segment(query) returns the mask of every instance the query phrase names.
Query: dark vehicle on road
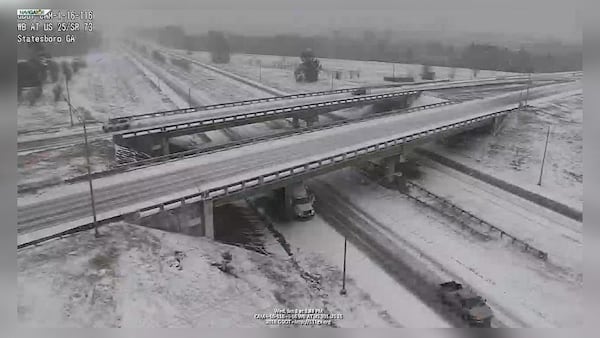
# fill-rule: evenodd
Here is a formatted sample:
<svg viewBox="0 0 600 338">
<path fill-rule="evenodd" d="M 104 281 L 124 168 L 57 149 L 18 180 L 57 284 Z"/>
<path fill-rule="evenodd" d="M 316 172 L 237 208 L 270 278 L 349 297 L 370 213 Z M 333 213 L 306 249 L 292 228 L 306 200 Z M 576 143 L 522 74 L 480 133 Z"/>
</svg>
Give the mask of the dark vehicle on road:
<svg viewBox="0 0 600 338">
<path fill-rule="evenodd" d="M 472 327 L 490 328 L 493 315 L 491 308 L 486 304 L 486 300 L 472 291 L 467 289 L 463 288 L 462 284 L 453 281 L 440 284 L 440 295 L 442 303 L 452 308 L 452 310 L 464 320 Z"/>
<path fill-rule="evenodd" d="M 370 90 L 368 88 L 364 88 L 364 87 L 362 88 L 358 88 L 352 91 L 352 95 L 366 95 L 370 93 Z"/>
<path fill-rule="evenodd" d="M 102 126 L 103 131 L 105 132 L 109 132 L 122 130 L 126 130 L 130 128 L 130 119 L 128 118 L 113 118 L 115 119 L 111 119 Z"/>
</svg>

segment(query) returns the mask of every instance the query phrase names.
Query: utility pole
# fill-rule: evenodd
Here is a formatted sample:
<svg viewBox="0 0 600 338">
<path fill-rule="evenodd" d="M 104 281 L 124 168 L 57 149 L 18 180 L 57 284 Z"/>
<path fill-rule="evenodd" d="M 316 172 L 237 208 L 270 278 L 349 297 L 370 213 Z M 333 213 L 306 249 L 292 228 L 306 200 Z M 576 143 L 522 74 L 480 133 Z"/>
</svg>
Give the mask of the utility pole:
<svg viewBox="0 0 600 338">
<path fill-rule="evenodd" d="M 537 185 L 541 187 L 543 172 L 545 161 L 547 149 L 549 138 L 550 130 L 550 126 L 548 126 L 547 133 L 547 135 L 545 145 L 542 161 L 539 179 Z"/>
<path fill-rule="evenodd" d="M 88 140 L 87 133 L 86 120 L 85 116 L 81 116 L 81 114 L 78 114 L 78 118 L 79 118 L 83 125 L 84 134 L 85 150 L 86 159 L 87 173 L 88 180 L 90 192 L 92 212 L 93 213 L 94 235 L 97 239 L 99 237 L 98 226 L 96 211 L 95 206 L 95 201 L 91 173 L 90 156 Z M 72 104 L 69 99 L 68 104 L 71 109 Z"/>
<path fill-rule="evenodd" d="M 333 90 L 334 73 L 332 70 L 331 75 L 331 90 Z"/>
<path fill-rule="evenodd" d="M 65 76 L 66 87 L 67 95 L 67 102 L 69 107 L 70 121 L 70 126 L 73 127 L 73 121 L 72 110 L 70 102 L 70 98 L 68 82 L 68 78 Z"/>
<path fill-rule="evenodd" d="M 342 288 L 340 292 L 341 295 L 346 295 L 345 283 L 346 275 L 346 260 L 347 244 L 347 240 L 345 236 L 344 238 L 344 251 L 343 270 L 343 281 Z"/>
<path fill-rule="evenodd" d="M 192 107 L 191 98 L 191 89 L 189 86 L 188 91 L 188 103 L 189 107 Z"/>
<path fill-rule="evenodd" d="M 529 73 L 528 80 L 527 88 L 526 89 L 526 93 L 525 104 L 527 107 L 529 94 L 529 90 L 531 83 L 531 73 Z"/>
<path fill-rule="evenodd" d="M 519 91 L 519 108 L 520 110 L 523 106 L 523 102 L 522 98 L 523 94 L 522 91 Z"/>
<path fill-rule="evenodd" d="M 259 82 L 261 82 L 262 76 L 262 63 L 259 59 Z"/>
</svg>

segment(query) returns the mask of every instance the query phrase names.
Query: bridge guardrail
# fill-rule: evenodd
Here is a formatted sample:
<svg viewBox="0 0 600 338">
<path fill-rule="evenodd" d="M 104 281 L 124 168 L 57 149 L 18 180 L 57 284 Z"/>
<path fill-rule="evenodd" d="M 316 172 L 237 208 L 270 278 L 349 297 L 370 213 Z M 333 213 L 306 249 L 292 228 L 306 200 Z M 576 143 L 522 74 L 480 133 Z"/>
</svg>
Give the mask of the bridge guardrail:
<svg viewBox="0 0 600 338">
<path fill-rule="evenodd" d="M 527 242 L 492 224 L 464 209 L 458 206 L 446 199 L 433 193 L 421 186 L 413 182 L 407 181 L 407 185 L 420 191 L 429 197 L 441 202 L 443 206 L 456 210 L 459 214 L 463 215 L 481 225 L 483 225 L 497 233 L 501 239 L 507 236 L 510 240 L 511 244 L 519 246 L 526 252 L 531 254 L 535 257 L 544 261 L 548 260 L 548 253 Z M 408 194 L 404 194 L 408 197 L 418 202 L 429 206 L 426 202 L 415 196 Z M 461 225 L 468 227 L 471 231 L 476 232 L 477 230 L 466 224 Z"/>
</svg>

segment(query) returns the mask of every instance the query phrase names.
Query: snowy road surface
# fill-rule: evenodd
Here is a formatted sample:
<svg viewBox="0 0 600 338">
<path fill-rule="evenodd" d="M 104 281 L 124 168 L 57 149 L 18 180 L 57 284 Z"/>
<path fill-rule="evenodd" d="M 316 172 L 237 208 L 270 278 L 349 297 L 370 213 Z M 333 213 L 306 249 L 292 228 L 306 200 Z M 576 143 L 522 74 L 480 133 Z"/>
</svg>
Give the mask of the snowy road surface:
<svg viewBox="0 0 600 338">
<path fill-rule="evenodd" d="M 348 241 L 347 248 L 347 276 L 346 287 L 349 297 L 357 297 L 357 291 L 354 285 L 368 291 L 369 297 L 384 307 L 392 318 L 397 319 L 405 328 L 443 328 L 453 326 L 428 307 L 410 291 L 399 283 L 385 271 L 379 267 L 378 262 L 373 260 L 358 247 Z M 308 266 L 331 265 L 341 268 L 343 263 L 343 256 L 344 236 L 330 226 L 328 222 L 317 214 L 311 221 L 295 221 L 275 224 L 277 230 L 283 235 L 290 246 L 296 260 Z"/>
<path fill-rule="evenodd" d="M 548 215 L 515 196 L 495 189 L 480 181 L 465 179 L 436 170 L 424 168 L 421 184 L 456 203 L 495 225 L 531 240 L 549 250 L 549 261 L 545 262 L 531 256 L 506 242 L 497 240 L 483 240 L 470 234 L 453 221 L 424 207 L 420 207 L 397 191 L 386 189 L 375 183 L 359 184 L 361 175 L 347 169 L 328 174 L 324 178 L 340 194 L 354 203 L 405 241 L 400 247 L 414 247 L 427 255 L 413 255 L 434 271 L 434 275 L 449 276 L 472 287 L 488 301 L 501 321 L 509 326 L 544 327 L 576 327 L 582 324 L 583 302 L 581 293 L 583 285 L 582 270 L 582 244 L 561 235 L 568 231 L 573 236 L 581 238 L 581 234 L 567 228 L 571 222 L 558 215 Z"/>
<path fill-rule="evenodd" d="M 326 130 L 242 147 L 196 158 L 165 164 L 95 180 L 96 209 L 100 215 L 104 212 L 119 213 L 152 201 L 156 202 L 169 198 L 183 197 L 182 193 L 192 193 L 220 186 L 228 181 L 245 179 L 276 171 L 294 164 L 299 164 L 376 142 L 411 134 L 417 131 L 444 125 L 484 114 L 515 107 L 520 98 L 517 93 L 492 98 L 398 116 L 387 117 Z M 19 199 L 19 231 L 23 232 L 89 218 L 90 212 L 87 184 L 79 183 L 67 187 L 51 188 L 36 196 L 25 196 Z M 531 97 L 541 97 L 569 88 L 569 84 L 542 87 L 531 91 Z"/>
</svg>

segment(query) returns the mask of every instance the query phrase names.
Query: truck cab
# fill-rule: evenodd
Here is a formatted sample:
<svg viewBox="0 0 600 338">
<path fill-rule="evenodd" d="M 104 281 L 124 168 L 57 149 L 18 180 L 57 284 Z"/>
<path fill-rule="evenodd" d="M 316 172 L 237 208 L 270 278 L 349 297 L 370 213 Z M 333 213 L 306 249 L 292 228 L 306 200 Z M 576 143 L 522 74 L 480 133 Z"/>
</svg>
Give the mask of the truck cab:
<svg viewBox="0 0 600 338">
<path fill-rule="evenodd" d="M 304 184 L 300 183 L 298 184 L 294 184 L 291 188 L 292 206 L 292 210 L 295 218 L 303 220 L 307 220 L 311 218 L 315 215 L 313 204 L 315 199 L 314 194 L 311 193 Z"/>
</svg>

